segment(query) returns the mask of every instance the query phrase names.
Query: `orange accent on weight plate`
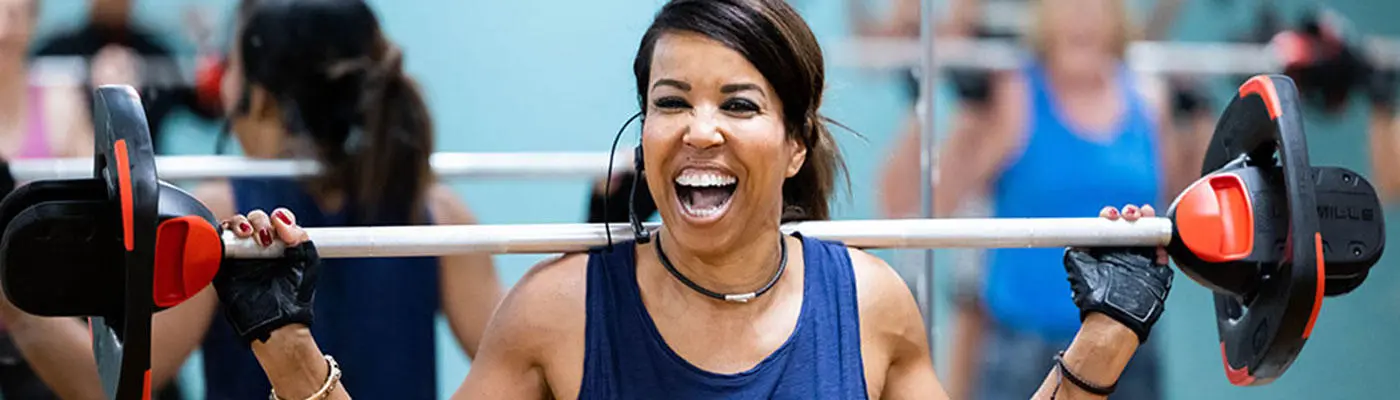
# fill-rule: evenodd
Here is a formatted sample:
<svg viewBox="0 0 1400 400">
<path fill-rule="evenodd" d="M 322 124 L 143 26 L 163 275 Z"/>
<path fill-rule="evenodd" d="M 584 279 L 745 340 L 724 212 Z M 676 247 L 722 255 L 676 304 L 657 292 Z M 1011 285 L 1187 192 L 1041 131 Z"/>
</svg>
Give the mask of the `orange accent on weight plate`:
<svg viewBox="0 0 1400 400">
<path fill-rule="evenodd" d="M 134 251 L 134 228 L 133 213 L 134 203 L 130 172 L 130 165 L 126 143 L 123 138 L 114 142 L 114 147 L 119 186 L 119 193 L 121 206 L 124 244 L 127 251 Z"/>
<path fill-rule="evenodd" d="M 1260 75 L 1250 79 L 1240 87 L 1239 94 L 1241 98 L 1246 97 L 1251 94 L 1256 94 L 1260 96 L 1264 103 L 1271 119 L 1277 120 L 1282 111 L 1274 84 L 1270 78 L 1266 76 Z"/>
<path fill-rule="evenodd" d="M 1184 193 L 1176 206 L 1175 217 L 1178 233 L 1186 247 L 1201 260 L 1213 263 L 1220 263 L 1239 260 L 1249 256 L 1253 250 L 1254 228 L 1252 204 L 1243 180 L 1235 174 L 1223 173 L 1205 177 L 1192 184 Z"/>
<path fill-rule="evenodd" d="M 1229 363 L 1225 347 L 1225 343 L 1221 341 L 1221 354 L 1227 377 L 1230 383 L 1239 386 L 1246 386 L 1250 385 L 1254 382 L 1255 378 L 1250 374 L 1247 366 L 1239 369 L 1233 368 Z"/>
<path fill-rule="evenodd" d="M 1325 268 L 1322 239 L 1320 233 L 1315 233 L 1316 261 L 1316 268 L 1317 278 L 1315 296 L 1313 307 L 1303 335 L 1304 340 L 1309 338 L 1312 330 L 1319 314 L 1321 305 L 1325 294 L 1325 285 L 1326 281 Z"/>
</svg>

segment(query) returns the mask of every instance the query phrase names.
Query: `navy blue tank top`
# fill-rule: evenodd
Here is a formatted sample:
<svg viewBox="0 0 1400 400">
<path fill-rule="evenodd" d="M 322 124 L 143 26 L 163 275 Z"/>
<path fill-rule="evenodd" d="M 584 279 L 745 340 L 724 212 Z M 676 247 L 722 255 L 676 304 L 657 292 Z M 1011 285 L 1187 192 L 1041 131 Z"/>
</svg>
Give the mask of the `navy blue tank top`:
<svg viewBox="0 0 1400 400">
<path fill-rule="evenodd" d="M 1029 117 L 1023 150 L 993 184 L 992 199 L 994 203 L 993 217 L 1001 218 L 1095 217 L 1103 206 L 1121 207 L 1126 204 L 1152 204 L 1159 209 L 1160 176 L 1157 120 L 1126 67 L 1120 68 L 1117 77 L 1121 90 L 1118 96 L 1124 107 L 1117 124 L 1107 132 L 1087 133 L 1066 120 L 1042 66 L 1033 62 L 1024 71 L 1029 91 Z M 1068 340 L 1078 331 L 1080 320 L 1062 264 L 1063 249 L 1045 248 L 1007 248 L 990 251 L 984 296 L 989 312 L 996 322 L 1017 331 L 1034 333 L 1049 340 Z M 1100 142 L 1084 138 L 1093 136 L 1108 137 Z"/>
<path fill-rule="evenodd" d="M 612 251 L 597 248 L 591 252 L 587 267 L 586 334 L 585 360 L 580 399 L 862 399 L 867 397 L 859 334 L 860 325 L 854 272 L 845 246 L 840 243 L 802 238 L 805 264 L 804 294 L 797 324 L 787 341 L 752 369 L 734 374 L 722 374 L 705 371 L 683 359 L 666 344 L 643 305 L 636 280 L 635 242 L 618 243 Z"/>
<path fill-rule="evenodd" d="M 335 357 L 345 372 L 342 382 L 357 397 L 371 399 L 436 399 L 435 316 L 440 304 L 437 258 L 360 259 L 324 259 L 318 283 L 312 331 L 322 351 Z M 221 313 L 214 317 L 202 347 L 203 351 L 207 398 L 213 400 L 267 398 L 270 388 L 268 380 L 246 344 L 239 338 Z M 231 179 L 236 211 L 243 214 L 255 209 L 269 211 L 282 206 L 294 212 L 300 225 L 307 227 L 346 226 L 349 220 L 346 212 L 324 213 L 299 182 L 287 179 Z M 408 221 L 386 221 L 380 225 L 403 225 Z"/>
</svg>

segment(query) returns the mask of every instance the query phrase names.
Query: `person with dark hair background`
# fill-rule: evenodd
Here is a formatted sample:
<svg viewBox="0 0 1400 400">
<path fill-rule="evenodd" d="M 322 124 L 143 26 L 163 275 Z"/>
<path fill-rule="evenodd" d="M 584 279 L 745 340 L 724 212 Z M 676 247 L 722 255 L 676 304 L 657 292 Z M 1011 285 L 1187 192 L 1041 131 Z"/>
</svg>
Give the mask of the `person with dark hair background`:
<svg viewBox="0 0 1400 400">
<path fill-rule="evenodd" d="M 93 147 L 92 130 L 86 119 L 73 116 L 87 116 L 89 108 L 80 84 L 70 77 L 56 77 L 35 69 L 27 56 L 40 14 L 39 0 L 0 0 L 0 195 L 6 195 L 17 185 L 7 165 L 12 160 L 60 157 L 91 157 Z M 0 325 L 0 395 L 8 399 L 47 399 L 76 397 L 74 392 L 60 384 L 51 387 L 44 382 L 24 355 L 22 347 L 16 340 L 49 340 L 41 335 L 28 334 L 31 329 L 49 322 L 73 325 L 84 323 L 76 319 L 54 319 L 33 324 L 27 319 L 13 318 L 15 309 L 0 298 L 0 320 L 7 322 Z M 120 60 L 110 57 L 101 57 L 93 62 L 94 78 L 99 81 L 121 79 L 113 68 Z M 172 387 L 155 393 L 156 399 L 178 399 L 180 393 Z"/>
<path fill-rule="evenodd" d="M 481 352 L 455 397 L 493 399 L 566 398 L 943 398 L 918 309 L 904 282 L 879 258 L 840 243 L 780 232 L 783 222 L 830 219 L 830 202 L 844 165 L 820 108 L 826 82 L 822 51 L 805 21 L 782 0 L 673 0 L 662 7 L 643 37 L 632 66 L 643 120 L 637 167 L 666 225 L 634 239 L 545 261 L 524 276 L 501 305 L 482 339 Z M 240 237 L 290 246 L 282 259 L 226 261 L 213 284 L 223 304 L 281 398 L 346 398 L 361 393 L 355 386 L 340 386 L 340 377 L 361 373 L 337 360 L 312 313 L 321 266 L 315 247 L 287 209 L 276 209 L 271 219 L 261 209 L 224 221 Z M 1066 250 L 1064 265 L 1085 319 L 1077 339 L 1065 350 L 1063 369 L 1049 370 L 1037 398 L 1100 398 L 1090 392 L 1110 387 L 1159 317 L 1173 276 L 1161 248 L 1088 248 Z M 1127 206 L 1120 214 L 1129 221 L 1155 214 L 1150 207 Z M 1103 293 L 1135 293 L 1132 301 L 1104 297 Z M 1104 218 L 1118 219 L 1118 210 L 1108 206 L 1099 212 Z"/>
<path fill-rule="evenodd" d="M 229 126 L 248 157 L 317 159 L 322 173 L 308 179 L 230 179 L 203 183 L 192 192 L 221 219 L 258 209 L 284 207 L 297 210 L 299 223 L 309 226 L 354 226 L 476 223 L 473 215 L 451 189 L 437 181 L 428 162 L 433 150 L 433 124 L 421 92 L 403 70 L 403 51 L 385 36 L 371 7 L 362 0 L 243 0 L 238 7 L 238 32 L 220 90 L 230 118 Z M 329 261 L 320 276 L 315 329 L 325 348 L 335 352 L 344 366 L 356 369 L 354 388 L 366 398 L 434 398 L 436 391 L 435 317 L 441 309 L 466 354 L 475 356 L 482 333 L 503 291 L 489 253 L 432 258 L 350 259 Z M 215 313 L 219 299 L 208 289 L 182 304 L 157 314 L 153 321 L 152 386 L 159 387 L 172 379 L 189 354 L 202 343 L 206 391 L 208 399 L 245 399 L 266 397 L 271 386 L 227 317 Z M 42 376 L 73 391 L 99 390 L 84 326 L 63 320 L 29 334 L 81 339 L 68 342 L 45 341 L 23 351 L 36 366 L 52 368 Z M 272 234 L 244 223 L 227 228 L 271 243 Z M 260 216 L 290 221 L 290 211 Z"/>
</svg>

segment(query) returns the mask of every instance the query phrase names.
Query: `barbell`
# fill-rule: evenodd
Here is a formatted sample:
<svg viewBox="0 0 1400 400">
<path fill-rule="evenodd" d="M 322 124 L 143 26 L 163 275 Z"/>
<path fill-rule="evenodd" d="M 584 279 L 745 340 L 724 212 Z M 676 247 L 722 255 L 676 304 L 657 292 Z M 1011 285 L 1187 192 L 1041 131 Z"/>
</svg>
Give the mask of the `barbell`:
<svg viewBox="0 0 1400 400">
<path fill-rule="evenodd" d="M 510 179 L 539 178 L 545 179 L 590 178 L 605 176 L 609 169 L 610 154 L 606 152 L 439 152 L 431 155 L 430 162 L 435 176 L 444 177 L 489 179 L 494 178 Z M 255 159 L 237 156 L 197 155 L 156 156 L 154 160 L 159 179 L 172 181 L 235 178 L 283 177 L 290 178 L 312 176 L 320 171 L 319 161 L 307 159 Z M 10 172 L 18 182 L 93 177 L 92 159 L 79 157 L 67 158 L 49 158 L 17 159 L 9 162 Z M 630 168 L 632 164 L 632 152 L 620 152 L 611 158 L 613 168 L 620 169 Z"/>
<path fill-rule="evenodd" d="M 784 224 L 782 230 L 867 248 L 1129 246 L 1164 246 L 1184 275 L 1214 291 L 1222 357 L 1229 382 L 1238 385 L 1262 385 L 1282 376 L 1310 337 L 1324 297 L 1346 294 L 1360 285 L 1384 251 L 1384 224 L 1377 194 L 1363 176 L 1344 168 L 1309 165 L 1297 90 L 1290 78 L 1278 75 L 1260 75 L 1247 81 L 1223 112 L 1202 166 L 1202 177 L 1176 198 L 1162 217 L 1126 222 L 1096 218 L 920 219 L 875 221 L 810 221 Z M 188 193 L 157 179 L 158 164 L 151 150 L 148 128 L 137 93 L 126 85 L 96 88 L 94 106 L 96 153 L 92 178 L 35 181 L 17 189 L 0 202 L 0 281 L 9 300 L 25 312 L 43 316 L 89 316 L 98 368 L 105 389 L 112 398 L 138 399 L 148 392 L 151 314 L 177 305 L 209 285 L 224 259 L 277 257 L 283 249 L 275 245 L 267 249 L 222 231 L 210 210 Z M 326 258 L 436 256 L 464 253 L 540 253 L 581 252 L 609 244 L 609 236 L 630 237 L 630 227 L 593 224 L 506 225 L 307 228 L 307 233 Z"/>
</svg>

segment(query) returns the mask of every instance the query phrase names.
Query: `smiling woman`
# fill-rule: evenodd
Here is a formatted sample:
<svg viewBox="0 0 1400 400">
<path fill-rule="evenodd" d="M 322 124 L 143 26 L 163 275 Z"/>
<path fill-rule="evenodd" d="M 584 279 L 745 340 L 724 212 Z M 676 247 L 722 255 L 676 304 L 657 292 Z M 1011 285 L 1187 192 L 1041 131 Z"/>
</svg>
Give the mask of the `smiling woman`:
<svg viewBox="0 0 1400 400">
<path fill-rule="evenodd" d="M 825 77 L 821 50 L 803 19 L 782 0 L 673 0 L 663 7 L 642 39 L 634 63 L 638 101 L 644 112 L 640 170 L 665 223 L 654 240 L 624 242 L 543 262 L 523 277 L 495 312 L 458 398 L 708 399 L 713 398 L 945 398 L 932 366 L 924 327 L 909 288 L 883 260 L 842 244 L 779 231 L 781 222 L 828 218 L 830 197 L 841 163 L 820 109 Z M 1081 336 L 1063 355 L 1066 382 L 1052 371 L 1038 395 L 1088 399 L 1106 393 L 1162 308 L 1159 297 L 1145 296 L 1123 306 L 1087 295 L 1078 297 L 1086 318 Z M 1065 262 L 1071 281 L 1086 293 L 1167 293 L 1172 271 L 1136 254 L 1145 249 L 1117 249 L 1083 253 Z M 295 321 L 270 321 L 260 327 L 279 327 L 264 345 L 254 342 L 254 351 L 276 386 L 313 389 L 327 378 L 320 351 Z M 266 275 L 316 269 L 315 258 L 276 260 L 287 268 L 260 268 Z M 307 239 L 299 227 L 280 225 L 276 231 L 286 244 L 294 246 Z M 320 366 L 308 375 L 290 372 L 307 365 Z M 1124 209 L 1125 220 L 1152 214 Z M 297 278 L 249 276 L 250 282 Z M 252 300 L 229 307 L 258 309 Z M 267 291 L 302 290 L 281 285 Z M 260 298 L 299 298 L 295 293 Z M 1101 267 L 1100 256 L 1115 264 Z"/>
</svg>

